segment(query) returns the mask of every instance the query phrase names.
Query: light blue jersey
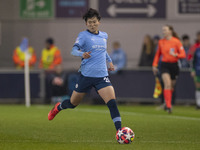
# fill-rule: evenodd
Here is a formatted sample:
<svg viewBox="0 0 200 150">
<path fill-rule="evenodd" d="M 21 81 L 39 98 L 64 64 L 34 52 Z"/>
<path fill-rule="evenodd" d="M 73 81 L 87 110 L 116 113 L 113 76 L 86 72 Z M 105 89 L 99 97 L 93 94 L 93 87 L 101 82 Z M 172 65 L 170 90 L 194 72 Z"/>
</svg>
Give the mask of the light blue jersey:
<svg viewBox="0 0 200 150">
<path fill-rule="evenodd" d="M 108 76 L 107 64 L 106 59 L 108 62 L 112 62 L 111 58 L 110 57 L 107 52 L 107 40 L 108 36 L 107 33 L 99 31 L 99 33 L 97 34 L 92 33 L 87 30 L 86 31 L 80 32 L 72 50 L 71 54 L 75 56 L 79 56 L 82 57 L 83 53 L 86 52 L 90 52 L 91 57 L 87 59 L 82 59 L 81 66 L 80 70 L 82 75 L 88 77 L 103 77 Z"/>
</svg>

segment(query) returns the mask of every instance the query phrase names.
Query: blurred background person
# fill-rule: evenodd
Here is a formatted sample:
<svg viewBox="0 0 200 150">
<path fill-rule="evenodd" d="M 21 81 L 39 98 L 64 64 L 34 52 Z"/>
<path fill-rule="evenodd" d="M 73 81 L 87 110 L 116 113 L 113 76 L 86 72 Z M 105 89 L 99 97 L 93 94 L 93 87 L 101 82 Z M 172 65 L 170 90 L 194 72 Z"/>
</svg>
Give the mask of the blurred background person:
<svg viewBox="0 0 200 150">
<path fill-rule="evenodd" d="M 139 64 L 137 65 L 142 66 L 151 66 L 153 61 L 154 53 L 154 48 L 153 41 L 150 36 L 151 35 L 147 35 L 144 37 L 143 46 L 142 44 L 142 49 L 139 61 Z"/>
<path fill-rule="evenodd" d="M 54 45 L 54 40 L 52 38 L 48 38 L 46 41 L 46 48 L 43 49 L 41 54 L 41 58 L 39 66 L 40 68 L 50 70 L 54 69 L 56 66 L 62 63 L 62 59 L 60 50 Z"/>
<path fill-rule="evenodd" d="M 158 71 L 158 63 L 161 55 L 162 55 L 161 70 L 161 76 L 164 84 L 164 88 L 163 92 L 166 106 L 168 113 L 170 113 L 172 112 L 171 105 L 172 95 L 179 73 L 178 60 L 186 57 L 185 51 L 184 50 L 182 44 L 179 39 L 178 36 L 171 25 L 166 25 L 162 27 L 164 38 L 160 40 L 158 45 L 158 49 L 154 58 L 153 65 L 152 63 L 152 68 L 154 75 L 157 75 Z"/>
<path fill-rule="evenodd" d="M 185 51 L 186 55 L 187 55 L 190 48 L 191 47 L 190 40 L 189 36 L 186 34 L 182 36 L 182 41 L 183 47 Z M 190 65 L 189 61 L 185 58 L 184 59 L 180 59 L 181 67 L 182 68 L 189 68 L 190 66 Z"/>
<path fill-rule="evenodd" d="M 161 58 L 160 58 L 158 66 L 159 71 L 155 77 L 155 86 L 153 96 L 154 98 L 158 98 L 162 93 L 163 86 L 161 85 L 163 85 L 162 82 L 160 71 Z M 160 36 L 159 35 L 155 35 L 153 38 L 153 42 L 154 46 L 153 45 L 154 49 L 154 52 L 156 52 L 158 47 L 158 43 L 160 39 Z M 162 104 L 164 101 L 161 101 Z"/>
<path fill-rule="evenodd" d="M 156 52 L 158 47 L 158 43 L 160 39 L 160 36 L 159 35 L 155 35 L 153 38 L 153 43 L 154 47 L 153 45 L 154 48 L 154 52 Z"/>
<path fill-rule="evenodd" d="M 54 104 L 58 102 L 61 102 L 66 99 L 69 98 L 68 91 L 69 93 L 68 86 L 68 79 L 67 75 L 63 70 L 63 69 L 61 65 L 57 65 L 56 67 L 55 65 L 54 71 L 50 74 L 49 75 L 48 80 L 49 78 L 49 82 L 51 89 L 51 102 Z"/>
<path fill-rule="evenodd" d="M 200 109 L 200 45 L 195 51 L 193 59 L 193 65 L 191 75 L 194 79 L 196 90 L 195 94 L 196 102 L 196 108 L 199 109 Z"/>
<path fill-rule="evenodd" d="M 193 57 L 194 54 L 196 50 L 200 45 L 200 31 L 196 33 L 196 39 L 195 43 L 191 46 L 188 52 L 187 59 L 188 61 L 192 61 Z"/>
<path fill-rule="evenodd" d="M 35 51 L 31 46 L 27 45 L 28 43 L 28 38 L 23 38 L 19 46 L 17 46 L 13 53 L 13 61 L 17 69 L 21 69 L 24 68 L 25 60 L 25 52 L 27 49 L 30 58 L 29 59 L 29 67 L 32 68 L 33 68 L 33 67 L 36 62 L 36 58 L 37 60 L 36 56 Z"/>
<path fill-rule="evenodd" d="M 120 73 L 120 71 L 124 68 L 125 68 L 127 61 L 126 53 L 124 51 L 121 47 L 120 43 L 116 41 L 114 42 L 113 42 L 112 46 L 113 50 L 111 54 L 110 55 L 111 58 L 115 68 L 115 71 L 112 71 L 110 72 L 111 74 Z"/>
<path fill-rule="evenodd" d="M 159 109 L 162 108 L 162 109 L 166 109 L 166 105 L 165 104 L 163 92 L 164 88 L 164 84 L 161 76 L 161 64 L 162 56 L 161 54 L 158 65 L 158 70 L 159 70 L 156 76 L 155 83 L 155 87 L 153 96 L 154 98 L 158 98 L 159 96 L 161 104 L 161 106 L 160 104 Z M 153 39 L 154 43 L 154 48 L 156 53 L 158 48 L 158 43 L 160 39 L 160 36 L 159 35 L 155 35 Z M 176 97 L 176 88 L 174 88 L 174 90 L 172 94 L 172 105 L 175 105 Z M 174 86 L 176 86 L 175 84 Z"/>
</svg>

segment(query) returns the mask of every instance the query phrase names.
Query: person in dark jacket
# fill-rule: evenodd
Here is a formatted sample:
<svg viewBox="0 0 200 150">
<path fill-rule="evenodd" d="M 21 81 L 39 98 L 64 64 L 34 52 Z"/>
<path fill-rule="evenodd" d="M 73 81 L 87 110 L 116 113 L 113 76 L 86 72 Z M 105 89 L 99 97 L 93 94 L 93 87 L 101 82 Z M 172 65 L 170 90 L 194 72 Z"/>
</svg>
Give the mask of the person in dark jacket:
<svg viewBox="0 0 200 150">
<path fill-rule="evenodd" d="M 153 61 L 155 51 L 154 53 L 154 46 L 153 41 L 150 36 L 151 35 L 147 35 L 144 37 L 144 41 L 142 46 L 142 50 L 138 66 L 151 66 Z"/>
<path fill-rule="evenodd" d="M 68 79 L 67 75 L 63 70 L 61 65 L 57 65 L 55 68 L 54 72 L 49 75 L 49 79 L 51 87 L 51 99 L 52 103 L 60 102 L 69 97 L 68 94 L 69 90 L 68 89 Z"/>
</svg>

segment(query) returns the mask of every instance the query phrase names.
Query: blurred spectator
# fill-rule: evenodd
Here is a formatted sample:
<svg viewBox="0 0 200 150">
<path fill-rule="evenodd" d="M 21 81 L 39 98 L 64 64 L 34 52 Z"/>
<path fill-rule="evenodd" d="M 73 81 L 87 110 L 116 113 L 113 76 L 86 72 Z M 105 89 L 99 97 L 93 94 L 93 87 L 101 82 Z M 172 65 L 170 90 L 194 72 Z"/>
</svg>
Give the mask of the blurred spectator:
<svg viewBox="0 0 200 150">
<path fill-rule="evenodd" d="M 142 50 L 139 62 L 139 64 L 137 65 L 142 66 L 151 66 L 153 61 L 154 53 L 154 48 L 153 41 L 150 36 L 151 35 L 146 35 L 144 38 L 143 44 L 142 46 Z"/>
<path fill-rule="evenodd" d="M 196 108 L 199 109 L 200 109 L 200 47 L 198 47 L 195 52 L 194 54 L 193 65 L 191 75 L 194 79 L 196 90 L 195 94 L 196 100 Z"/>
<path fill-rule="evenodd" d="M 115 67 L 115 71 L 111 71 L 111 73 L 116 74 L 114 73 L 119 73 L 126 65 L 127 60 L 126 55 L 124 51 L 121 47 L 119 42 L 113 42 L 113 50 L 111 54 L 110 55 L 110 56 Z"/>
<path fill-rule="evenodd" d="M 160 39 L 160 36 L 159 35 L 155 35 L 153 38 L 154 50 L 155 53 L 158 47 L 158 43 Z"/>
<path fill-rule="evenodd" d="M 52 38 L 48 38 L 46 41 L 46 48 L 43 49 L 41 54 L 41 58 L 39 67 L 44 69 L 48 69 L 50 70 L 56 68 L 54 67 L 58 65 L 61 64 L 62 60 L 61 54 L 59 49 L 55 46 L 54 45 L 54 40 Z"/>
<path fill-rule="evenodd" d="M 15 64 L 17 69 L 21 69 L 24 68 L 25 55 L 25 51 L 27 50 L 30 58 L 29 59 L 29 67 L 32 68 L 36 62 L 36 55 L 34 49 L 30 46 L 28 44 L 28 40 L 27 38 L 23 38 L 23 39 L 20 44 L 19 47 L 18 45 L 14 51 L 13 56 L 13 60 Z"/>
<path fill-rule="evenodd" d="M 185 51 L 186 55 L 187 55 L 189 50 L 191 46 L 190 41 L 190 39 L 188 35 L 183 35 L 182 37 L 182 41 L 183 47 Z M 181 67 L 182 68 L 189 68 L 190 66 L 189 62 L 185 57 L 184 59 L 180 59 Z"/>
<path fill-rule="evenodd" d="M 197 32 L 196 36 L 196 40 L 194 45 L 191 46 L 188 52 L 187 59 L 189 61 L 191 61 L 196 50 L 200 45 L 200 31 L 198 32 Z"/>
<path fill-rule="evenodd" d="M 52 103 L 60 102 L 68 98 L 69 98 L 68 93 L 69 92 L 68 89 L 68 78 L 66 74 L 63 70 L 61 65 L 57 65 L 56 67 L 55 65 L 54 72 L 49 74 L 48 77 L 49 81 L 48 79 L 50 86 L 51 84 L 51 97 Z"/>
</svg>

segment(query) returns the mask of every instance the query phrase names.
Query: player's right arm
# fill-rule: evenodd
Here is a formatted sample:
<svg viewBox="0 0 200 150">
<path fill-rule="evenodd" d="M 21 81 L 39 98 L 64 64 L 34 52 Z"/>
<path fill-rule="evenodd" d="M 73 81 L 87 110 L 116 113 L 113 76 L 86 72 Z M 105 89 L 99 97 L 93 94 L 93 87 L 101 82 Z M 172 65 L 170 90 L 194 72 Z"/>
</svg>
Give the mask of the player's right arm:
<svg viewBox="0 0 200 150">
<path fill-rule="evenodd" d="M 84 53 L 84 52 L 81 51 L 80 48 L 81 47 L 75 46 L 72 48 L 71 55 L 75 56 L 79 56 L 82 57 Z"/>
<path fill-rule="evenodd" d="M 160 40 L 158 46 L 155 56 L 154 57 L 154 58 L 152 66 L 155 67 L 159 66 L 158 65 L 159 59 L 160 59 L 161 51 L 160 44 Z"/>
<path fill-rule="evenodd" d="M 155 76 L 156 74 L 157 76 L 158 70 L 157 68 L 160 57 L 161 54 L 160 41 L 159 42 L 158 47 L 155 55 L 154 58 L 152 66 L 152 70 Z"/>
<path fill-rule="evenodd" d="M 78 36 L 74 45 L 71 52 L 71 55 L 76 56 L 82 57 L 82 58 L 86 59 L 91 57 L 90 53 L 92 52 L 85 52 L 81 51 L 82 47 L 84 46 L 85 42 L 84 34 L 81 32 Z"/>
</svg>

